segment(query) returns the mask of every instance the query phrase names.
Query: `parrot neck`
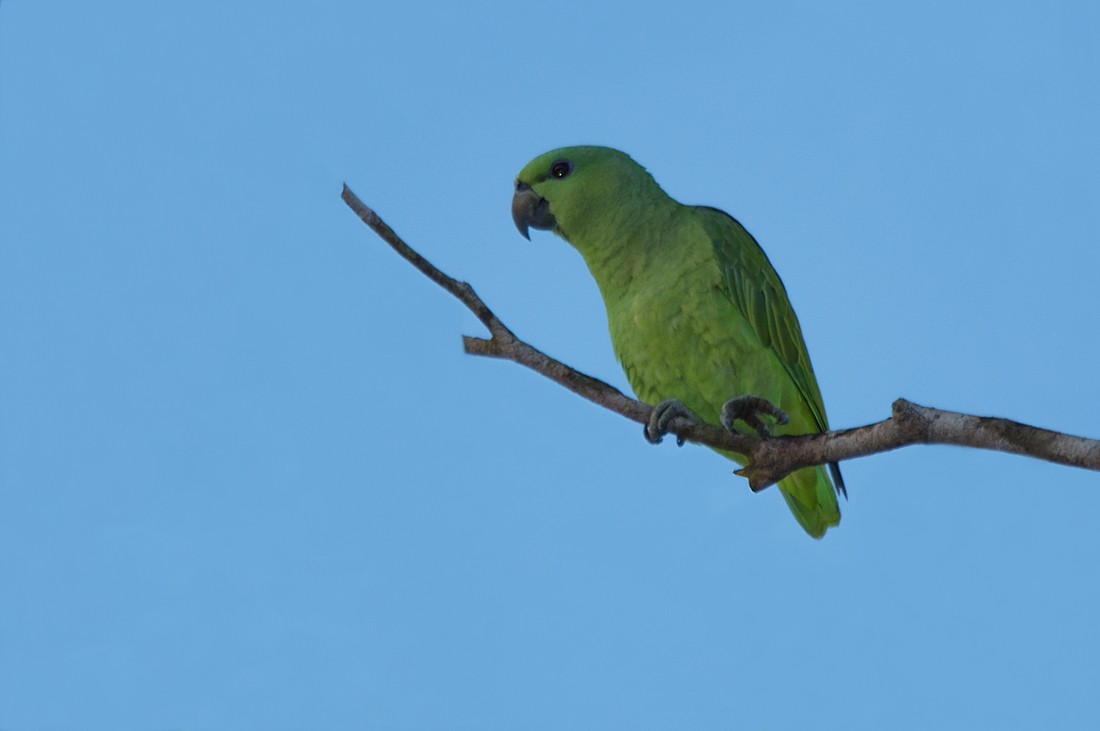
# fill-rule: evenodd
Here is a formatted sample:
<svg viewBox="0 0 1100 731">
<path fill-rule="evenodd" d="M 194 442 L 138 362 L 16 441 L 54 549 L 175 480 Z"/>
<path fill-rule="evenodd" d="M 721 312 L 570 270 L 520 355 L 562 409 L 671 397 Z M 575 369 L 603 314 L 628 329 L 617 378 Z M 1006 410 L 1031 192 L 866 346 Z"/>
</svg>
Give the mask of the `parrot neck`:
<svg viewBox="0 0 1100 731">
<path fill-rule="evenodd" d="M 636 283 L 677 255 L 674 250 L 677 237 L 673 234 L 681 219 L 679 214 L 684 207 L 666 195 L 658 199 L 635 200 L 636 205 L 621 207 L 612 215 L 601 218 L 596 225 L 585 227 L 584 235 L 568 237 L 569 241 L 581 254 L 600 289 L 605 301 L 625 296 Z"/>
</svg>

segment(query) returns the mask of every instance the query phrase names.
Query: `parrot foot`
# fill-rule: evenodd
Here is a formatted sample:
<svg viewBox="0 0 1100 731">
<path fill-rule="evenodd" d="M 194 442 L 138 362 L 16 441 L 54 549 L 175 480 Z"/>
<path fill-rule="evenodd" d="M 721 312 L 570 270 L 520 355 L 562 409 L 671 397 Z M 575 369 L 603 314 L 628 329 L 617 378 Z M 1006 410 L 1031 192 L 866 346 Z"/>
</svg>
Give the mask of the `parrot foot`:
<svg viewBox="0 0 1100 731">
<path fill-rule="evenodd" d="M 758 416 L 762 414 L 767 414 L 774 418 L 777 424 L 786 424 L 789 418 L 786 412 L 762 397 L 748 395 L 731 399 L 723 405 L 720 417 L 721 424 L 731 432 L 735 431 L 734 424 L 737 420 L 743 421 L 761 437 L 770 436 L 769 428 Z"/>
<path fill-rule="evenodd" d="M 692 421 L 697 421 L 695 416 L 681 401 L 670 399 L 661 402 L 654 407 L 648 424 L 644 425 L 643 434 L 646 440 L 651 444 L 658 444 L 662 442 L 665 435 L 669 433 L 668 427 L 672 420 L 679 417 L 688 419 Z M 677 435 L 677 446 L 683 446 L 685 440 Z"/>
</svg>

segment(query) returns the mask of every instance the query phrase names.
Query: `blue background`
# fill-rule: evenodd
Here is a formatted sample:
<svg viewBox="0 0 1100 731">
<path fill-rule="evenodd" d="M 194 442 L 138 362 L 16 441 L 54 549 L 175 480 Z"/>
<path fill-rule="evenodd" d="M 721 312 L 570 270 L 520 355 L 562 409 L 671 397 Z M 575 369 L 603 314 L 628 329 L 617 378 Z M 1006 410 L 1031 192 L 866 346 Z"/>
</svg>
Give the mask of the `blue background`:
<svg viewBox="0 0 1100 731">
<path fill-rule="evenodd" d="M 798 310 L 834 426 L 852 426 L 884 418 L 894 397 L 1100 437 L 1098 205 L 1100 201 L 1100 6 L 1094 3 L 676 3 L 671 5 L 539 3 L 7 2 L 0 5 L 0 729 L 501 729 L 1094 728 L 1100 708 L 1099 476 L 1018 457 L 951 448 L 915 447 L 844 464 L 850 495 L 841 526 L 820 543 L 805 537 L 773 489 L 754 496 L 723 459 L 700 447 L 646 446 L 638 427 L 513 364 L 463 355 L 459 335 L 483 333 L 473 316 L 387 249 L 339 200 L 343 180 L 437 265 L 474 286 L 518 335 L 580 369 L 626 387 L 609 345 L 601 301 L 579 255 L 544 232 L 522 241 L 508 216 L 513 176 L 532 156 L 562 144 L 603 143 L 630 151 L 676 199 L 719 206 L 740 218 L 768 250 Z"/>
</svg>

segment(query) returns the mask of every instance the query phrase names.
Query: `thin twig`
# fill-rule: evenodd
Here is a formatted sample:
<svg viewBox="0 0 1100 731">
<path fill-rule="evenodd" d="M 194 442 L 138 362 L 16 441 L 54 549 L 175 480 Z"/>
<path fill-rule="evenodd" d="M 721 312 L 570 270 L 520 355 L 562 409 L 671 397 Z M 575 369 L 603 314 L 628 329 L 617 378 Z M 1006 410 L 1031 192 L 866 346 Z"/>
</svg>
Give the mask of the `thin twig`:
<svg viewBox="0 0 1100 731">
<path fill-rule="evenodd" d="M 1015 453 L 1065 465 L 1100 471 L 1100 441 L 1043 429 L 1000 418 L 976 416 L 921 406 L 901 398 L 893 403 L 891 417 L 870 425 L 813 435 L 761 437 L 731 432 L 719 426 L 675 418 L 668 427 L 678 438 L 745 455 L 749 464 L 736 473 L 747 477 L 753 490 L 763 489 L 799 468 L 866 456 L 916 444 L 946 444 Z M 463 336 L 464 350 L 470 354 L 507 359 L 530 368 L 583 397 L 643 425 L 648 423 L 653 407 L 629 397 L 603 381 L 584 374 L 543 353 L 516 337 L 479 297 L 470 285 L 444 274 L 402 240 L 374 211 L 367 206 L 344 184 L 342 198 L 361 219 L 408 262 L 463 303 L 488 328 L 490 339 Z"/>
</svg>

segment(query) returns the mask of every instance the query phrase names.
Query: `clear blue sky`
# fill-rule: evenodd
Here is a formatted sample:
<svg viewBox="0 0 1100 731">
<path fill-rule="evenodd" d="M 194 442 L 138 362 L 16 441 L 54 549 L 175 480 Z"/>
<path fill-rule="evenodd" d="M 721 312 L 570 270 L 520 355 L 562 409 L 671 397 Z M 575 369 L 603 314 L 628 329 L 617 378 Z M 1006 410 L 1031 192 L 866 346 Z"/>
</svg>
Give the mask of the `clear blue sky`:
<svg viewBox="0 0 1100 731">
<path fill-rule="evenodd" d="M 718 206 L 739 217 L 768 250 L 798 310 L 834 426 L 883 419 L 895 397 L 1100 437 L 1100 233 L 1100 7 L 1096 3 L 894 4 L 681 3 L 588 10 L 570 3 L 5 2 L 0 5 L 0 729 L 7 731 L 141 729 L 512 729 L 1093 728 L 1100 713 L 1100 475 L 1005 455 L 918 447 L 845 464 L 850 496 L 841 526 L 820 543 L 805 537 L 773 489 L 754 496 L 723 459 L 700 447 L 647 446 L 638 428 L 513 364 L 462 355 L 459 335 L 482 333 L 474 317 L 388 250 L 338 199 L 343 181 L 447 272 L 470 282 L 521 337 L 584 370 L 626 388 L 609 346 L 601 301 L 579 255 L 547 233 L 523 241 L 508 216 L 513 176 L 531 156 L 562 144 L 601 143 L 628 150 L 679 200 Z"/>
</svg>

